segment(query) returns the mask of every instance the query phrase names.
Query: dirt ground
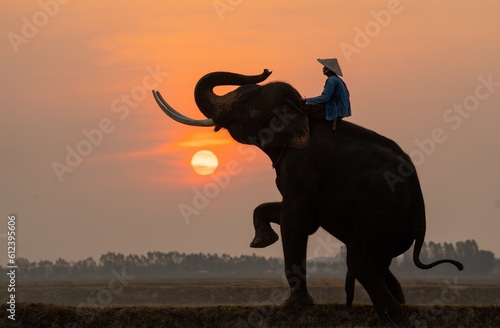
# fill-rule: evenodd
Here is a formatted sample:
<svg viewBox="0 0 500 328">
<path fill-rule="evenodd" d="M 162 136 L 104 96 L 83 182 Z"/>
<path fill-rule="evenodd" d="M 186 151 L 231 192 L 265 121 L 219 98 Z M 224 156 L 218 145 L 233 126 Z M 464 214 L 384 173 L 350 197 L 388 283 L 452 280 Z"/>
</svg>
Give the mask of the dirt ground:
<svg viewBox="0 0 500 328">
<path fill-rule="evenodd" d="M 253 279 L 205 279 L 201 280 L 187 279 L 164 280 L 160 279 L 143 280 L 135 279 L 118 279 L 113 277 L 108 280 L 90 281 L 20 281 L 16 290 L 16 298 L 18 302 L 23 302 L 81 306 L 161 305 L 188 306 L 219 305 L 245 305 L 280 304 L 288 295 L 288 286 L 284 280 L 276 279 L 263 280 Z M 423 278 L 399 278 L 408 304 L 434 305 L 449 304 L 472 305 L 483 305 L 500 304 L 500 278 L 491 278 L 483 279 L 458 277 L 427 277 Z M 345 303 L 344 280 L 339 278 L 308 278 L 308 288 L 316 303 Z M 369 297 L 362 287 L 356 283 L 355 303 L 371 303 Z M 0 299 L 5 302 L 8 296 L 6 291 L 0 291 Z"/>
</svg>

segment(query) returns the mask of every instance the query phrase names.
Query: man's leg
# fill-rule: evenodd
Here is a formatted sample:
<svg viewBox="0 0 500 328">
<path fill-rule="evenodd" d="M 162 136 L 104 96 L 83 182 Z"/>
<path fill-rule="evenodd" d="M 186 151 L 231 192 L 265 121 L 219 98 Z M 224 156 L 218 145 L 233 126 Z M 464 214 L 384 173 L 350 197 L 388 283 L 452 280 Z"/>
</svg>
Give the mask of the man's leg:
<svg viewBox="0 0 500 328">
<path fill-rule="evenodd" d="M 334 118 L 333 121 L 333 130 L 336 130 L 337 126 L 337 123 L 344 118 L 342 116 L 338 116 Z"/>
</svg>

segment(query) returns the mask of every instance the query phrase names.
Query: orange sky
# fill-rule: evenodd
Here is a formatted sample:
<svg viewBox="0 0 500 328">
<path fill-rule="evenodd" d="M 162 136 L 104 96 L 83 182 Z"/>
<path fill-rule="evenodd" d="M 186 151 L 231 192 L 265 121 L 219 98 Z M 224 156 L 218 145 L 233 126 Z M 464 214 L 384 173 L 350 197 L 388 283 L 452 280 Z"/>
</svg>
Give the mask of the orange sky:
<svg viewBox="0 0 500 328">
<path fill-rule="evenodd" d="M 465 118 L 450 110 L 474 96 L 481 79 L 500 81 L 498 2 L 442 1 L 278 1 L 244 0 L 219 13 L 213 0 L 179 1 L 67 1 L 47 0 L 45 8 L 37 1 L 7 2 L 0 14 L 2 72 L 0 82 L 2 104 L 1 139 L 2 158 L 0 202 L 3 217 L 13 212 L 19 216 L 19 255 L 34 260 L 63 258 L 76 260 L 110 251 L 142 254 L 151 250 L 191 252 L 252 253 L 248 245 L 253 235 L 251 211 L 262 202 L 279 200 L 269 159 L 255 149 L 242 148 L 223 131 L 182 126 L 171 121 L 156 106 L 149 89 L 159 89 L 171 105 L 190 117 L 203 118 L 194 104 L 193 91 L 197 80 L 209 71 L 224 70 L 257 75 L 266 67 L 274 72 L 269 79 L 289 82 L 307 97 L 320 95 L 324 82 L 318 57 L 338 57 L 350 90 L 353 109 L 352 121 L 394 139 L 408 152 L 418 156 L 419 144 L 432 136 L 433 129 L 441 129 L 447 138 L 417 165 L 429 214 L 427 240 L 454 242 L 474 237 L 481 248 L 492 250 L 500 257 L 500 204 L 498 139 L 500 88 L 492 84 L 490 93 Z M 193 154 L 200 149 L 210 149 L 220 158 L 219 177 L 233 164 L 239 169 L 229 182 L 187 225 L 179 210 L 180 204 L 192 204 L 194 196 L 215 178 L 196 175 L 188 164 Z M 66 163 L 69 147 L 74 149 L 93 131 L 102 125 L 106 131 L 82 161 L 59 179 L 53 171 L 53 162 Z M 321 233 L 311 238 L 310 253 L 326 256 L 341 246 L 334 241 L 331 249 L 321 246 L 327 235 Z M 256 254 L 281 256 L 281 244 L 276 244 Z M 6 226 L 0 226 L 0 243 L 5 244 Z M 0 264 L 7 256 L 0 252 Z"/>
</svg>

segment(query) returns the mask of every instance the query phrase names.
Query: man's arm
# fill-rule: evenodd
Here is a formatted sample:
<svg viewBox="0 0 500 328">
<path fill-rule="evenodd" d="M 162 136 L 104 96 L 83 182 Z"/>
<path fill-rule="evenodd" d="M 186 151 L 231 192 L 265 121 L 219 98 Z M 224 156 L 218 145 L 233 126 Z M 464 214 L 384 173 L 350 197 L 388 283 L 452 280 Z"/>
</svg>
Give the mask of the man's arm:
<svg viewBox="0 0 500 328">
<path fill-rule="evenodd" d="M 320 104 L 327 103 L 333 94 L 335 85 L 334 80 L 330 78 L 328 78 L 325 84 L 324 90 L 320 96 L 310 98 L 306 98 L 307 104 Z"/>
</svg>

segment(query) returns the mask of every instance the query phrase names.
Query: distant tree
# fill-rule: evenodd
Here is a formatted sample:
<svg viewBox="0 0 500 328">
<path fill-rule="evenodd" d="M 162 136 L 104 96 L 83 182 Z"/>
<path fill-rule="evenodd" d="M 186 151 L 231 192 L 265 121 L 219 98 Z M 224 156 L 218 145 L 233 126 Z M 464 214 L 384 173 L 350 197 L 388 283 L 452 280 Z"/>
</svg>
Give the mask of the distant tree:
<svg viewBox="0 0 500 328">
<path fill-rule="evenodd" d="M 31 263 L 27 259 L 19 257 L 20 258 L 16 258 L 15 262 L 18 268 L 18 270 L 17 271 L 20 277 L 30 277 L 31 269 L 32 271 Z"/>
<path fill-rule="evenodd" d="M 73 271 L 75 275 L 76 276 L 80 277 L 85 276 L 93 277 L 96 273 L 97 265 L 95 261 L 94 261 L 92 257 L 90 257 L 84 260 L 80 260 L 73 264 Z"/>
<path fill-rule="evenodd" d="M 340 256 L 341 260 L 340 262 L 340 266 L 343 270 L 347 270 L 347 250 L 346 246 L 342 245 L 340 249 Z"/>
<path fill-rule="evenodd" d="M 51 261 L 43 260 L 44 261 L 39 261 L 34 269 L 35 271 L 35 276 L 43 278 L 48 278 L 53 277 L 53 264 Z M 30 272 L 31 274 L 31 269 Z"/>
<path fill-rule="evenodd" d="M 431 241 L 428 244 L 428 250 L 429 260 L 431 261 L 435 261 L 438 259 L 439 259 L 443 258 L 443 254 L 444 252 L 440 243 L 437 243 L 437 244 Z"/>
<path fill-rule="evenodd" d="M 443 256 L 444 258 L 457 259 L 457 254 L 454 247 L 451 243 L 447 243 L 445 242 L 443 246 L 444 250 L 444 254 Z"/>
<path fill-rule="evenodd" d="M 477 258 L 478 260 L 478 266 L 480 274 L 492 274 L 494 273 L 495 265 L 495 259 L 494 255 L 495 254 L 490 251 L 488 251 L 480 250 Z"/>
<path fill-rule="evenodd" d="M 105 270 L 110 269 L 117 267 L 123 267 L 125 263 L 125 258 L 123 254 L 111 252 L 102 255 L 99 261 L 100 266 Z"/>
<path fill-rule="evenodd" d="M 52 273 L 54 277 L 61 278 L 65 278 L 70 275 L 71 265 L 69 262 L 61 258 L 59 258 L 53 265 L 52 269 Z"/>
<path fill-rule="evenodd" d="M 494 266 L 492 274 L 499 276 L 500 276 L 500 259 L 495 259 L 494 264 Z"/>
</svg>

